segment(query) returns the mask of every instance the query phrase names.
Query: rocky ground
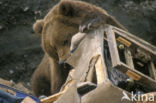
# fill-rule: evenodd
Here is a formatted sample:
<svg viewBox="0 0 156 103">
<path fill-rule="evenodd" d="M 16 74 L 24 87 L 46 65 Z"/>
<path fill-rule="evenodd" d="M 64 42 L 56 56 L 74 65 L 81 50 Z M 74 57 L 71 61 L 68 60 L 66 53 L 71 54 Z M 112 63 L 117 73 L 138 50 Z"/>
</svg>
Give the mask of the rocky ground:
<svg viewBox="0 0 156 103">
<path fill-rule="evenodd" d="M 44 17 L 50 8 L 51 8 L 60 0 L 0 0 L 0 78 L 1 78 L 18 83 L 22 83 L 28 88 L 30 88 L 30 84 L 31 76 L 33 72 L 40 62 L 44 54 L 41 48 L 40 44 L 40 37 L 37 35 L 35 35 L 32 29 L 32 25 L 36 20 Z M 108 11 L 108 13 L 112 15 L 126 27 L 130 32 L 151 43 L 156 46 L 156 0 L 84 0 L 87 2 L 94 4 L 103 8 Z"/>
</svg>

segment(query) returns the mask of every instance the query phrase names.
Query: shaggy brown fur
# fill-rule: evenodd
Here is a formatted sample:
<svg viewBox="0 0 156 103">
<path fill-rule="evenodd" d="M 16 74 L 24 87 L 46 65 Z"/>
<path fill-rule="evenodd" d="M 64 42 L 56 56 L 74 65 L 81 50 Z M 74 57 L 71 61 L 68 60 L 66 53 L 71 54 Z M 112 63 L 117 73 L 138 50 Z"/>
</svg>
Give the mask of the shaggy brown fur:
<svg viewBox="0 0 156 103">
<path fill-rule="evenodd" d="M 63 73 L 66 75 L 69 73 L 65 72 L 62 72 L 64 68 L 60 67 L 59 61 L 64 60 L 68 57 L 70 50 L 71 39 L 73 35 L 80 31 L 81 32 L 86 32 L 97 27 L 102 24 L 110 24 L 120 28 L 126 30 L 120 23 L 115 20 L 112 16 L 108 15 L 106 11 L 100 8 L 85 2 L 80 1 L 76 1 L 64 0 L 59 3 L 52 8 L 51 10 L 43 20 L 39 20 L 34 24 L 33 28 L 36 33 L 38 33 L 42 34 L 42 45 L 45 52 L 47 56 L 45 56 L 40 65 L 33 75 L 32 81 L 32 85 L 34 93 L 38 96 L 44 94 L 48 95 L 51 94 L 58 92 L 60 88 L 64 81 L 64 77 Z"/>
</svg>

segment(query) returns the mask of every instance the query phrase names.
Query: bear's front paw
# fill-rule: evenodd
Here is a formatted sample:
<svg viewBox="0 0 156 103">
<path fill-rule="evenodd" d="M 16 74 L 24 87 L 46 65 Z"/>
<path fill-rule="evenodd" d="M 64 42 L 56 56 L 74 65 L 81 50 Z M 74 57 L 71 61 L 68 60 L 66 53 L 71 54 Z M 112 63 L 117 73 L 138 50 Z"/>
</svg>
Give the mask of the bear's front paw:
<svg viewBox="0 0 156 103">
<path fill-rule="evenodd" d="M 87 32 L 94 29 L 95 28 L 99 27 L 100 26 L 102 22 L 100 22 L 100 18 L 98 19 L 93 19 L 86 22 L 79 26 L 79 32 L 83 33 L 81 32 Z"/>
</svg>

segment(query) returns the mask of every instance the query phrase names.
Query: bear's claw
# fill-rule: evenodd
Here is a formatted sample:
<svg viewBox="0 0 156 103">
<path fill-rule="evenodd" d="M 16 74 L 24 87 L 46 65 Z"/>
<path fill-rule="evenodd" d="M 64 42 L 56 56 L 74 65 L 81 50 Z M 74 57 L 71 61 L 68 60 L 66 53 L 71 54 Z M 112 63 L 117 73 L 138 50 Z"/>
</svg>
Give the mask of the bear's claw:
<svg viewBox="0 0 156 103">
<path fill-rule="evenodd" d="M 84 31 L 86 27 L 85 25 L 79 27 L 79 32 L 84 32 Z"/>
<path fill-rule="evenodd" d="M 91 27 L 92 23 L 89 23 L 87 27 L 88 31 Z"/>
<path fill-rule="evenodd" d="M 102 23 L 101 21 L 100 23 L 100 19 L 101 18 L 97 19 L 90 20 L 82 24 L 79 28 L 79 32 L 82 32 L 80 33 L 84 32 L 89 31 L 100 26 Z"/>
</svg>

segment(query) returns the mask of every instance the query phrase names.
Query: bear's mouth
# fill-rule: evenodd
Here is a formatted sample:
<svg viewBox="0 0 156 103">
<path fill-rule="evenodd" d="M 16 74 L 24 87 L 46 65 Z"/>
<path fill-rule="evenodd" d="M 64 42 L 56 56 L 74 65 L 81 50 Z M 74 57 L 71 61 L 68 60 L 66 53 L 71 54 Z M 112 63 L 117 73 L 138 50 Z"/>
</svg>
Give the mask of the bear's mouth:
<svg viewBox="0 0 156 103">
<path fill-rule="evenodd" d="M 61 65 L 66 63 L 66 60 L 60 60 L 59 63 Z"/>
<path fill-rule="evenodd" d="M 71 55 L 71 53 L 69 53 L 66 57 L 65 59 L 59 59 L 59 64 L 62 65 L 60 64 L 65 64 L 67 60 Z"/>
</svg>

